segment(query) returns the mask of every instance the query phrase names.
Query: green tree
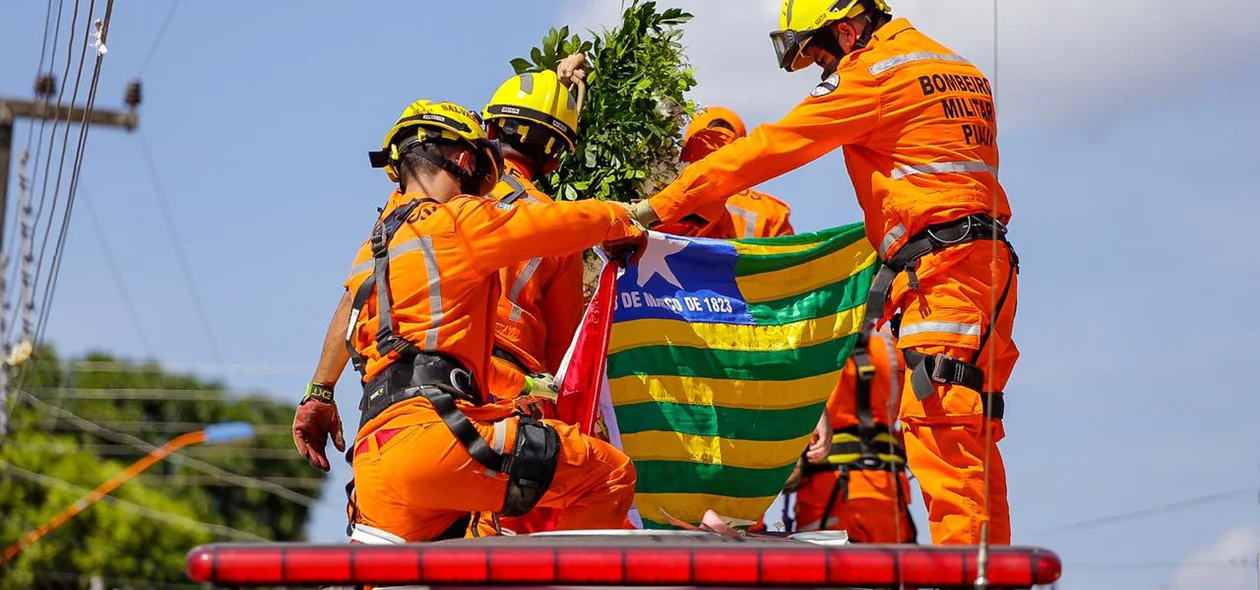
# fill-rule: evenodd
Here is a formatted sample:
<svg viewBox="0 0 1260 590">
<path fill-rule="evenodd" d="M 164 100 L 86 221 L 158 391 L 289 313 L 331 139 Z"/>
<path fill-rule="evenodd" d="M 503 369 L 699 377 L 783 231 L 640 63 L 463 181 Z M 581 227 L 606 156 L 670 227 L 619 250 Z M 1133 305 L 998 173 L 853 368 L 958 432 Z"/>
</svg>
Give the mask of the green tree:
<svg viewBox="0 0 1260 590">
<path fill-rule="evenodd" d="M 649 194 L 673 180 L 678 171 L 678 138 L 695 105 L 684 96 L 696 83 L 681 42 L 683 31 L 679 27 L 693 16 L 675 7 L 659 12 L 656 2 L 636 0 L 624 10 L 619 26 L 593 35 L 593 41 L 583 41 L 579 35 L 570 35 L 568 27 L 550 30 L 540 46 L 532 49 L 529 58 L 516 58 L 510 62 L 517 73 L 554 69 L 560 59 L 577 52 L 586 52 L 592 66 L 585 103 L 579 119 L 579 136 L 574 153 L 563 156 L 557 172 L 541 182 L 541 189 L 558 198 L 569 200 L 585 198 L 631 202 Z"/>
<path fill-rule="evenodd" d="M 148 452 L 125 439 L 92 431 L 52 408 L 58 408 L 157 446 L 177 434 L 220 422 L 247 421 L 259 431 L 256 439 L 223 447 L 191 447 L 183 454 L 227 472 L 249 477 L 318 482 L 322 474 L 306 465 L 295 452 L 282 452 L 292 447 L 286 426 L 292 416 L 292 406 L 257 395 L 243 397 L 225 394 L 223 384 L 165 372 L 156 364 L 119 363 L 108 354 L 94 353 L 75 361 L 60 361 L 51 349 L 42 349 L 23 379 L 23 394 L 33 395 L 38 402 L 20 403 L 14 414 L 13 429 L 0 452 L 0 529 L 0 545 L 6 545 L 71 504 L 85 488 L 93 488 Z M 282 490 L 288 498 L 254 487 L 230 486 L 203 471 L 167 460 L 112 494 L 123 502 L 97 504 L 24 551 L 11 563 L 0 566 L 0 588 L 66 584 L 77 575 L 149 582 L 186 582 L 182 567 L 186 552 L 195 545 L 218 539 L 303 541 L 308 505 L 290 499 L 314 496 L 315 489 Z"/>
</svg>

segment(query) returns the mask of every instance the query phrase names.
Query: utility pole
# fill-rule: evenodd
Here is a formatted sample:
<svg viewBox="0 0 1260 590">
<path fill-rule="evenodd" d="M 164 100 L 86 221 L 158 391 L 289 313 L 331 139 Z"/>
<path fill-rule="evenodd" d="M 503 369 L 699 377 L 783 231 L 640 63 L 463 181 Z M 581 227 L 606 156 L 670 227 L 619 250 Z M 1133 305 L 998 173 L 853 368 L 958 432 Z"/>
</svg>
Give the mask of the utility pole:
<svg viewBox="0 0 1260 590">
<path fill-rule="evenodd" d="M 53 104 L 51 99 L 56 90 L 56 81 L 51 75 L 38 77 L 35 88 L 38 100 L 0 98 L 0 245 L 4 238 L 13 132 L 14 124 L 18 119 L 42 120 L 49 121 L 64 120 L 67 125 L 83 123 L 86 107 L 74 105 L 60 106 Z M 131 131 L 138 127 L 139 120 L 136 111 L 141 99 L 139 81 L 133 81 L 128 87 L 125 99 L 128 109 L 124 111 L 95 108 L 86 116 L 91 125 L 121 128 Z"/>
<path fill-rule="evenodd" d="M 4 260 L 8 253 L 2 251 L 7 228 L 8 192 L 10 180 L 14 124 L 20 119 L 35 121 L 64 121 L 67 126 L 87 122 L 91 125 L 125 129 L 132 132 L 138 125 L 139 119 L 136 110 L 141 102 L 141 87 L 138 79 L 128 85 L 124 99 L 127 111 L 94 108 L 89 112 L 84 105 L 56 105 L 53 100 L 57 84 L 53 75 L 40 75 L 34 87 L 36 100 L 17 99 L 0 97 L 0 260 Z M 9 342 L 0 342 L 0 444 L 8 432 L 9 401 Z M 0 282 L 0 301 L 7 301 L 4 285 Z"/>
</svg>

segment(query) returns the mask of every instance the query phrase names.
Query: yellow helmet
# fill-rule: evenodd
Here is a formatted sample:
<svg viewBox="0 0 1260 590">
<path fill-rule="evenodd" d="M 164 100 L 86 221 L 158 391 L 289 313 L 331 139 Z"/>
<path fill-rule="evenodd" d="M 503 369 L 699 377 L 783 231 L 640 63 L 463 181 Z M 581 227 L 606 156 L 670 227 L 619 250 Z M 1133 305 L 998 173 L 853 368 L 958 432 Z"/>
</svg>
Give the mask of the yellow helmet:
<svg viewBox="0 0 1260 590">
<path fill-rule="evenodd" d="M 496 145 L 488 140 L 482 127 L 481 119 L 473 112 L 451 102 L 435 102 L 421 99 L 408 105 L 384 138 L 381 150 L 369 152 L 370 164 L 375 168 L 384 168 L 391 181 L 399 182 L 398 166 L 402 153 L 414 147 L 438 140 L 463 141 L 472 147 L 476 156 L 476 162 L 471 172 L 451 161 L 426 151 L 420 152 L 424 157 L 461 179 L 462 191 L 479 195 L 488 194 L 498 181 L 503 168 L 502 157 Z"/>
<path fill-rule="evenodd" d="M 780 67 L 788 71 L 795 71 L 813 64 L 813 60 L 802 53 L 810 38 L 829 23 L 863 14 L 869 6 L 880 12 L 891 13 L 891 9 L 886 0 L 783 0 L 783 5 L 781 10 L 779 30 L 770 33 Z"/>
<path fill-rule="evenodd" d="M 523 141 L 538 145 L 546 155 L 558 154 L 559 149 L 574 150 L 579 114 L 576 93 L 561 83 L 554 70 L 516 75 L 504 82 L 497 90 L 483 111 L 483 115 L 487 122 L 497 122 L 504 131 L 521 137 Z M 562 145 L 556 145 L 557 136 L 563 141 Z"/>
</svg>

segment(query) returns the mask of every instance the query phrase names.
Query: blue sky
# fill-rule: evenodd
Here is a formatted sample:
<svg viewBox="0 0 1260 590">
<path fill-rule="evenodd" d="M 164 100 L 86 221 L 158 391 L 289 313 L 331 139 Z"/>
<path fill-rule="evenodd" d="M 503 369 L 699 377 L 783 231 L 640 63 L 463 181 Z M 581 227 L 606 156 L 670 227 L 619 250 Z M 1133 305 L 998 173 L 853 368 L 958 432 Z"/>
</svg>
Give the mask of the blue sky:
<svg viewBox="0 0 1260 590">
<path fill-rule="evenodd" d="M 1025 0 L 1001 6 L 997 75 L 1003 181 L 1015 210 L 1011 235 L 1023 262 L 1016 338 L 1023 355 L 1008 389 L 1006 456 L 1017 543 L 1050 546 L 1067 562 L 1062 588 L 1254 588 L 1255 568 L 1200 565 L 1260 553 L 1260 510 L 1251 496 L 1106 527 L 1052 535 L 1039 532 L 1065 524 L 1256 484 L 1260 469 L 1255 383 L 1245 375 L 1260 322 L 1245 303 L 1256 288 L 1260 242 L 1252 237 L 1260 215 L 1249 150 L 1260 132 L 1253 101 L 1260 92 L 1259 6 L 1249 0 L 1222 0 L 1207 12 L 1165 16 L 1170 0 L 1119 0 L 1100 6 L 1081 0 Z M 405 103 L 422 96 L 479 106 L 511 71 L 507 65 L 555 25 L 596 26 L 618 12 L 613 0 L 497 3 L 471 2 L 387 2 L 367 8 L 357 3 L 182 2 L 145 79 L 141 121 L 225 363 L 218 367 L 183 283 L 134 134 L 100 128 L 92 130 L 83 172 L 84 193 L 98 213 L 153 350 L 146 351 L 121 301 L 84 208 L 76 208 L 48 337 L 68 353 L 100 347 L 131 358 L 149 357 L 223 378 L 234 388 L 262 390 L 295 401 L 309 375 L 346 268 L 390 187 L 365 158 Z M 697 16 L 686 36 L 699 77 L 698 100 L 734 107 L 753 123 L 775 118 L 808 92 L 816 78 L 776 72 L 765 33 L 776 27 L 777 0 L 740 0 L 738 11 L 686 0 Z M 792 205 L 797 229 L 811 230 L 860 220 L 839 154 L 763 186 Z M 992 3 L 979 0 L 902 0 L 893 6 L 993 75 Z M 169 6 L 167 2 L 116 4 L 97 106 L 119 106 L 125 84 L 136 75 Z M 0 96 L 29 96 L 38 58 L 45 4 L 31 0 L 11 4 L 0 27 Z M 312 524 L 316 540 L 340 541 L 343 524 L 341 485 L 349 471 L 339 467 Z M 346 376 L 339 397 L 347 411 L 355 406 L 354 380 Z M 1054 19 L 1089 6 L 1094 18 Z"/>
</svg>

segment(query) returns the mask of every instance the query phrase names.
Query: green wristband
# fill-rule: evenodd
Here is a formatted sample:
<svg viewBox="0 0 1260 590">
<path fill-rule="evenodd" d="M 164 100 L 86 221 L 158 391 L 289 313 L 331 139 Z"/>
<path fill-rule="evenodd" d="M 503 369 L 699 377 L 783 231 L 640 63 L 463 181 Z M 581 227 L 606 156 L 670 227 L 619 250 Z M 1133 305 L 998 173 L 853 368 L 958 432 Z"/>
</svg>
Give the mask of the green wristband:
<svg viewBox="0 0 1260 590">
<path fill-rule="evenodd" d="M 334 393 L 332 388 L 312 382 L 308 383 L 306 391 L 299 405 L 303 404 L 312 399 L 331 404 L 335 403 Z"/>
</svg>

